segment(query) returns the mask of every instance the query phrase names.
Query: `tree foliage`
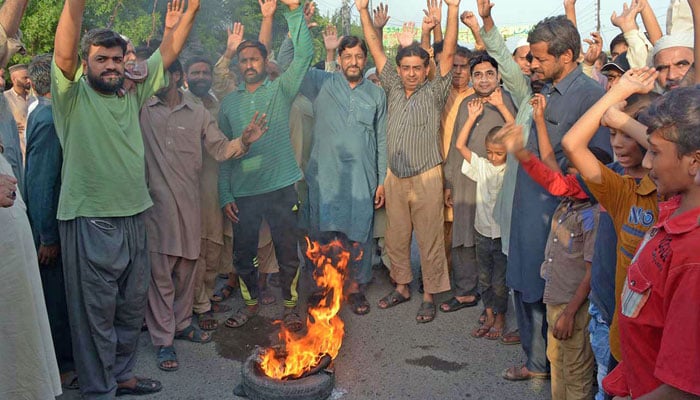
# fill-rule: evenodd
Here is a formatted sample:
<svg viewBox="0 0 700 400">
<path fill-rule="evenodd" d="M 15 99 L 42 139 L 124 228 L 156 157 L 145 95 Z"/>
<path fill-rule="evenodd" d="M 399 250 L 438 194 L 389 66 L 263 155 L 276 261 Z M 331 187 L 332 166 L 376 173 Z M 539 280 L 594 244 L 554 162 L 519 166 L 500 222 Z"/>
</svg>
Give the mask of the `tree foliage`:
<svg viewBox="0 0 700 400">
<path fill-rule="evenodd" d="M 204 0 L 186 48 L 183 54 L 184 58 L 192 54 L 204 54 L 215 60 L 223 51 L 226 43 L 226 28 L 231 26 L 234 22 L 242 22 L 245 26 L 245 38 L 256 39 L 259 33 L 262 17 L 257 0 Z M 101 0 L 86 2 L 83 25 L 84 31 L 100 27 L 108 27 L 129 37 L 137 46 L 162 39 L 163 17 L 167 8 L 167 0 Z M 21 24 L 23 40 L 27 50 L 26 55 L 16 55 L 12 63 L 28 62 L 34 55 L 52 52 L 56 27 L 64 2 L 60 0 L 31 0 Z M 339 13 L 332 16 L 315 16 L 314 21 L 320 26 L 312 29 L 315 53 L 314 62 L 323 59 L 325 55 L 321 29 L 330 23 L 341 27 Z M 287 34 L 286 22 L 281 12 L 284 6 L 279 4 L 274 23 L 273 48 L 277 49 Z M 361 34 L 361 28 L 353 25 L 351 34 Z"/>
</svg>

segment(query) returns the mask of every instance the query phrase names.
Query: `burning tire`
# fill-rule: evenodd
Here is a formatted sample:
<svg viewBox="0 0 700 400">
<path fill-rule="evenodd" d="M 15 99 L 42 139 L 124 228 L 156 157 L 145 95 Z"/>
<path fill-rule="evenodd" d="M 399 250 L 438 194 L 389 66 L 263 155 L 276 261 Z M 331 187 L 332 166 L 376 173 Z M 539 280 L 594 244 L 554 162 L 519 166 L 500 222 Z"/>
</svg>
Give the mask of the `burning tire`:
<svg viewBox="0 0 700 400">
<path fill-rule="evenodd" d="M 334 374 L 322 370 L 308 376 L 297 379 L 283 380 L 274 379 L 266 376 L 259 367 L 257 355 L 253 354 L 244 363 L 242 369 L 242 381 L 241 388 L 247 398 L 254 400 L 325 400 L 331 395 L 334 385 Z"/>
</svg>

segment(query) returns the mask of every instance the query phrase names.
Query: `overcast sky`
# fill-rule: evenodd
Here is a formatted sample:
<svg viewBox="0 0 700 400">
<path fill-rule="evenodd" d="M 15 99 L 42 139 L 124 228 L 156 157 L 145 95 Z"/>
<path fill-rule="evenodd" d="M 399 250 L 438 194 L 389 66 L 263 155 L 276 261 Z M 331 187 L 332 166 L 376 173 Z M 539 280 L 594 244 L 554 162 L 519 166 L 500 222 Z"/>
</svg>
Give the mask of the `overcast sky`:
<svg viewBox="0 0 700 400">
<path fill-rule="evenodd" d="M 563 14 L 563 0 L 536 0 L 532 1 L 516 0 L 494 0 L 495 6 L 492 14 L 497 25 L 532 25 L 545 17 L 552 15 Z M 388 0 L 390 20 L 388 26 L 400 26 L 402 22 L 412 20 L 419 24 L 423 15 L 422 10 L 426 4 L 425 0 Z M 621 12 L 623 1 L 611 0 L 601 0 L 601 31 L 606 45 L 620 31 L 610 23 L 610 17 L 613 11 Z M 583 35 L 595 30 L 596 23 L 595 14 L 596 0 L 577 0 L 577 17 L 580 31 Z M 669 0 L 647 0 L 655 12 L 665 33 L 666 14 Z M 342 0 L 314 0 L 323 16 L 342 6 Z M 476 11 L 476 0 L 462 0 L 460 7 L 460 13 L 467 10 Z M 353 19 L 359 22 L 359 16 L 354 4 L 354 0 L 351 0 Z M 376 6 L 380 0 L 369 0 Z M 638 22 L 641 27 L 641 18 L 638 18 Z M 442 5 L 445 11 L 446 6 Z"/>
</svg>

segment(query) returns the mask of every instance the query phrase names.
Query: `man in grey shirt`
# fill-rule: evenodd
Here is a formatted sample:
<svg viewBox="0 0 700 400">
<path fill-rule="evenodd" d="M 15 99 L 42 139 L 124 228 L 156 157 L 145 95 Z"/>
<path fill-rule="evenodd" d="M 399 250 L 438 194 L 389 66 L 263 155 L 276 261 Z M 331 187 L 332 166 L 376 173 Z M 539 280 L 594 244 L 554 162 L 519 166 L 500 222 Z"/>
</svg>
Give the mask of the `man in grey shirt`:
<svg viewBox="0 0 700 400">
<path fill-rule="evenodd" d="M 391 263 L 391 275 L 397 284 L 396 289 L 379 301 L 379 307 L 385 309 L 410 299 L 408 284 L 413 280 L 410 265 L 410 241 L 414 228 L 420 250 L 424 290 L 423 301 L 416 318 L 421 323 L 433 321 L 436 310 L 432 295 L 449 290 L 449 279 L 444 248 L 443 181 L 439 131 L 442 110 L 445 104 L 451 83 L 451 68 L 457 44 L 458 12 L 459 0 L 444 0 L 448 7 L 447 26 L 441 62 L 434 80 L 426 81 L 430 56 L 427 51 L 414 44 L 400 49 L 396 57 L 396 65 L 388 62 L 368 11 L 368 0 L 355 0 L 360 14 L 366 41 L 376 64 L 380 79 L 387 94 L 388 114 L 387 134 L 388 168 L 385 184 L 387 217 L 386 244 Z"/>
</svg>

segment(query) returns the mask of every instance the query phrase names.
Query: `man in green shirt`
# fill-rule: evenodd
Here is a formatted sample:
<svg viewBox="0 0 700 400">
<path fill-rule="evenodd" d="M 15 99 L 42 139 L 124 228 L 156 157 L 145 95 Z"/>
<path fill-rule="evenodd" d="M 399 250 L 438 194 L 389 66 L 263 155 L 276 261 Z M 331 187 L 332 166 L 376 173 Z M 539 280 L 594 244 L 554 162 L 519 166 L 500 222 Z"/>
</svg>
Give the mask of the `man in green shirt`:
<svg viewBox="0 0 700 400">
<path fill-rule="evenodd" d="M 82 397 L 86 399 L 112 399 L 115 395 L 152 393 L 161 390 L 160 382 L 144 378 L 136 378 L 132 371 L 142 321 L 144 317 L 150 273 L 143 212 L 152 205 L 146 186 L 144 148 L 138 117 L 140 108 L 167 81 L 164 72 L 178 56 L 192 27 L 200 0 L 190 0 L 188 10 L 184 13 L 181 1 L 168 6 L 163 41 L 159 49 L 148 61 L 148 77 L 134 89 L 119 95 L 124 81 L 124 59 L 127 43 L 118 33 L 105 29 L 95 29 L 86 33 L 80 45 L 81 61 L 78 56 L 79 43 L 85 0 L 67 0 L 58 23 L 51 80 L 55 126 L 63 150 L 62 183 L 57 215 L 61 240 L 67 298 L 74 348 L 74 355 Z"/>
<path fill-rule="evenodd" d="M 313 55 L 313 47 L 309 30 L 304 22 L 299 0 L 281 0 L 290 9 L 285 15 L 295 50 L 294 58 L 288 69 L 274 81 L 269 80 L 265 67 L 267 56 L 267 48 L 258 41 L 250 40 L 242 42 L 237 49 L 240 74 L 244 81 L 239 87 L 223 99 L 219 116 L 219 128 L 231 139 L 239 137 L 255 112 L 268 115 L 269 130 L 261 139 L 251 146 L 247 154 L 239 159 L 228 161 L 220 165 L 219 184 L 220 203 L 227 216 L 234 223 L 234 256 L 243 298 L 246 306 L 227 319 L 226 326 L 234 328 L 242 326 L 258 311 L 258 277 L 257 262 L 258 232 L 263 217 L 269 223 L 276 254 L 280 267 L 280 278 L 284 299 L 285 310 L 284 321 L 287 328 L 293 331 L 301 329 L 303 323 L 296 310 L 298 273 L 296 210 L 298 198 L 293 184 L 303 177 L 296 161 L 290 139 L 289 116 L 291 105 L 300 87 Z"/>
</svg>

